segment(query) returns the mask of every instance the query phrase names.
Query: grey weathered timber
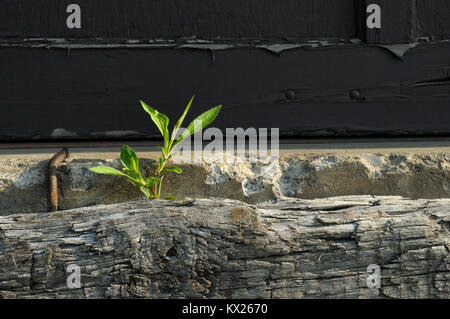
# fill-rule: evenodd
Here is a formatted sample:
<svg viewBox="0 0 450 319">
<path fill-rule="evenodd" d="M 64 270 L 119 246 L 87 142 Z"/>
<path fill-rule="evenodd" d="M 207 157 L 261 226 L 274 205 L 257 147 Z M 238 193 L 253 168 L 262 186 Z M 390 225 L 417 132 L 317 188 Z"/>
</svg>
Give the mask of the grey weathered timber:
<svg viewBox="0 0 450 319">
<path fill-rule="evenodd" d="M 289 199 L 252 206 L 239 201 L 222 199 L 201 199 L 181 201 L 170 201 L 142 199 L 120 204 L 96 206 L 52 213 L 20 214 L 0 217 L 0 296 L 7 298 L 100 298 L 108 297 L 183 298 L 318 298 L 450 298 L 449 232 L 450 212 L 450 199 L 430 200 L 409 200 L 398 197 L 348 196 L 312 200 Z M 381 289 L 368 289 L 367 284 L 367 266 L 377 264 L 381 269 Z M 68 276 L 67 267 L 76 263 L 81 269 L 81 288 L 68 289 L 66 281 Z"/>
</svg>

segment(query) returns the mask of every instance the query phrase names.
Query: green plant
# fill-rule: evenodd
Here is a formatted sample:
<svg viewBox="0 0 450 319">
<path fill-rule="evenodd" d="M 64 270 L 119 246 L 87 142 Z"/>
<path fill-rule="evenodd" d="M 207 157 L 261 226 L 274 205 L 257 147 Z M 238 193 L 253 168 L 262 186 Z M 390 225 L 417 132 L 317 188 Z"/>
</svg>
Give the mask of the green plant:
<svg viewBox="0 0 450 319">
<path fill-rule="evenodd" d="M 164 146 L 157 146 L 161 150 L 162 156 L 158 158 L 158 166 L 154 173 L 145 180 L 142 176 L 139 169 L 139 161 L 133 149 L 126 145 L 122 145 L 120 159 L 123 166 L 122 171 L 106 166 L 99 166 L 89 169 L 95 173 L 119 176 L 127 178 L 130 182 L 149 198 L 160 198 L 161 186 L 163 180 L 166 173 L 172 172 L 180 174 L 183 170 L 179 167 L 174 166 L 166 167 L 166 166 L 176 152 L 175 147 L 188 136 L 192 135 L 206 127 L 216 118 L 222 106 L 219 105 L 203 113 L 190 123 L 186 130 L 176 139 L 177 134 L 192 104 L 194 97 L 192 97 L 180 118 L 175 124 L 171 135 L 168 130 L 169 122 L 169 118 L 146 104 L 145 102 L 141 101 L 140 102 L 145 111 L 149 114 L 151 118 L 159 130 L 163 138 Z M 172 200 L 176 198 L 172 196 L 165 199 Z"/>
</svg>

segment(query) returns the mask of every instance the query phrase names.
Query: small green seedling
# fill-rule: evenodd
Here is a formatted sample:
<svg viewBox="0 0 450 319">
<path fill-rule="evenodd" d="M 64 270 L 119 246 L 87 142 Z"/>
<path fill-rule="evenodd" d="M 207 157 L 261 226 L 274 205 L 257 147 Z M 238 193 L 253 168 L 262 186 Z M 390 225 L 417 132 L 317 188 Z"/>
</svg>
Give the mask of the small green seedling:
<svg viewBox="0 0 450 319">
<path fill-rule="evenodd" d="M 120 159 L 123 166 L 122 171 L 106 166 L 99 166 L 89 169 L 95 173 L 119 176 L 125 177 L 136 187 L 149 198 L 160 198 L 161 186 L 163 180 L 166 173 L 173 172 L 178 174 L 182 173 L 182 169 L 176 166 L 166 167 L 166 166 L 176 152 L 175 147 L 187 137 L 194 134 L 209 125 L 217 116 L 222 106 L 219 105 L 201 114 L 193 121 L 188 126 L 176 140 L 176 136 L 192 104 L 194 97 L 192 97 L 182 115 L 176 123 L 170 135 L 168 129 L 169 121 L 168 117 L 149 106 L 145 102 L 140 101 L 141 105 L 149 115 L 160 131 L 164 141 L 164 147 L 158 146 L 161 150 L 162 156 L 158 158 L 158 165 L 155 172 L 145 180 L 142 176 L 139 169 L 139 161 L 133 149 L 126 145 L 122 145 Z M 176 198 L 172 196 L 165 199 L 174 201 Z"/>
</svg>

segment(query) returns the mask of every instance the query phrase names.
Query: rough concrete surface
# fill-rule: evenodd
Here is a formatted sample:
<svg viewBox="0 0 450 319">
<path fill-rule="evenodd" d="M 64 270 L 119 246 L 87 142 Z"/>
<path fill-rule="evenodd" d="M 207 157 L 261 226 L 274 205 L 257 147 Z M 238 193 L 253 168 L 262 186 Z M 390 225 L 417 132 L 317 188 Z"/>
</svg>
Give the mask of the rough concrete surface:
<svg viewBox="0 0 450 319">
<path fill-rule="evenodd" d="M 397 197 L 349 196 L 343 197 L 311 200 L 295 199 L 280 200 L 253 205 L 234 200 L 222 199 L 202 199 L 175 201 L 140 199 L 125 203 L 84 208 L 52 213 L 20 214 L 0 217 L 0 297 L 7 298 L 355 298 L 450 298 L 450 199 L 426 200 L 409 200 Z M 367 269 L 371 265 L 379 265 L 379 287 L 368 288 L 367 282 L 374 282 Z M 72 272 L 67 272 L 69 265 L 78 265 L 80 272 L 80 286 L 72 285 L 77 281 L 67 281 Z"/>
<path fill-rule="evenodd" d="M 175 195 L 179 200 L 184 198 L 219 197 L 239 200 L 249 203 L 256 203 L 275 198 L 319 198 L 346 195 L 397 195 L 409 198 L 450 198 L 450 148 L 428 149 L 394 149 L 304 150 L 295 148 L 280 152 L 280 160 L 262 160 L 257 163 L 223 164 L 180 164 L 184 171 L 182 175 L 168 174 L 163 185 L 162 196 Z M 121 166 L 118 157 L 120 148 L 116 147 L 113 153 L 88 153 L 72 152 L 71 157 L 61 165 L 58 171 L 60 202 L 62 209 L 68 209 L 99 204 L 108 204 L 127 201 L 142 196 L 130 183 L 119 177 L 100 175 L 89 172 L 88 167 L 99 165 Z M 45 175 L 47 162 L 53 156 L 50 152 L 42 154 L 18 154 L 0 155 L 0 214 L 23 213 L 47 210 L 47 196 Z M 137 149 L 138 155 L 141 159 L 141 170 L 145 177 L 155 164 L 156 152 L 141 152 Z"/>
</svg>

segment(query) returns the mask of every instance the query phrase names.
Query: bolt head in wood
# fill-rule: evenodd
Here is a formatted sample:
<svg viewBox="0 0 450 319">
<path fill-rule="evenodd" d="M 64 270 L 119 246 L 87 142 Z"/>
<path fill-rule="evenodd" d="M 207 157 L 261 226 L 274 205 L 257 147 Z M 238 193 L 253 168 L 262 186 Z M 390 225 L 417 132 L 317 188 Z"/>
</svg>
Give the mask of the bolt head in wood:
<svg viewBox="0 0 450 319">
<path fill-rule="evenodd" d="M 291 100 L 295 99 L 296 98 L 296 94 L 294 90 L 289 90 L 285 92 L 285 95 L 286 99 Z"/>
</svg>

